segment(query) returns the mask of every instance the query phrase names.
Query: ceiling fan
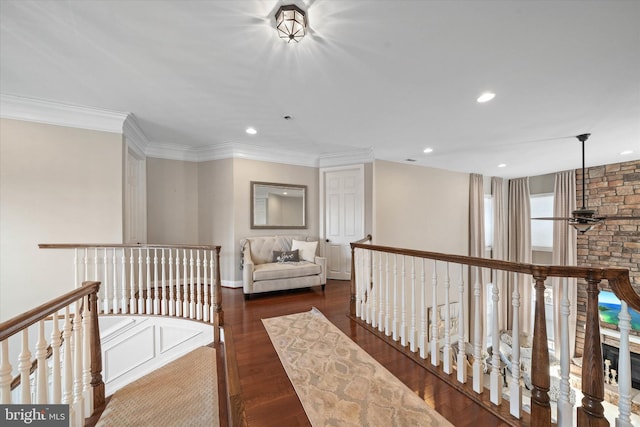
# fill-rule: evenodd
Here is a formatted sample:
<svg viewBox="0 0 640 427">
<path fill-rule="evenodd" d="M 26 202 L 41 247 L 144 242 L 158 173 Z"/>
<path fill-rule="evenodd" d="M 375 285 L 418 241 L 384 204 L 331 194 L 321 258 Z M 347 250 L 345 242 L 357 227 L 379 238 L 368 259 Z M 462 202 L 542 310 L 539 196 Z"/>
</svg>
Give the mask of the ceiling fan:
<svg viewBox="0 0 640 427">
<path fill-rule="evenodd" d="M 584 134 L 575 136 L 581 142 L 582 148 L 582 206 L 571 213 L 572 217 L 549 217 L 531 218 L 535 220 L 561 220 L 566 221 L 582 234 L 586 233 L 606 220 L 640 220 L 640 216 L 620 216 L 616 215 L 610 216 L 597 216 L 595 210 L 586 208 L 585 168 L 585 142 L 590 136 L 589 132 Z"/>
</svg>

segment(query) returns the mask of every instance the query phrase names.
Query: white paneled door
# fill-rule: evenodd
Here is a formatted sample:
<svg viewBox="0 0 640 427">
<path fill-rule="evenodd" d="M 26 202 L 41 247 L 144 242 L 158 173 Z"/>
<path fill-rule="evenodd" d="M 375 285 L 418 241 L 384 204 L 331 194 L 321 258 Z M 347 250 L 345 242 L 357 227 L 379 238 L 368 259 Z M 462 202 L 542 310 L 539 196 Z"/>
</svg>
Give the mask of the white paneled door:
<svg viewBox="0 0 640 427">
<path fill-rule="evenodd" d="M 324 235 L 324 255 L 327 259 L 327 278 L 349 281 L 351 273 L 351 257 L 350 242 L 362 239 L 364 231 L 364 165 L 355 165 L 346 167 L 321 169 L 321 210 L 322 226 L 321 235 Z"/>
</svg>

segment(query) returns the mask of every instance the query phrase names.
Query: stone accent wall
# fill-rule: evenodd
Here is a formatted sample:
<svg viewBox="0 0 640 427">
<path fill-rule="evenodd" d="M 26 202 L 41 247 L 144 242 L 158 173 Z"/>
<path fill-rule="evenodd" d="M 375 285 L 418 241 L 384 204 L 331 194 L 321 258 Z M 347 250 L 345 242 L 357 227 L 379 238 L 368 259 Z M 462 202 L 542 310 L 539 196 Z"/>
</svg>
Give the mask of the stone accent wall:
<svg viewBox="0 0 640 427">
<path fill-rule="evenodd" d="M 636 292 L 640 293 L 640 220 L 619 220 L 608 222 L 582 235 L 578 234 L 577 247 L 577 265 L 582 266 L 600 266 L 623 267 L 629 269 L 631 282 Z M 588 208 L 595 209 L 598 215 L 631 215 L 640 216 L 640 160 L 587 168 L 585 172 L 586 202 Z M 585 283 L 578 283 L 576 347 L 577 354 L 581 356 L 584 345 L 584 329 L 586 317 L 586 298 Z M 582 207 L 582 169 L 576 171 L 577 185 L 577 207 Z M 607 337 L 604 342 L 618 347 L 615 339 Z M 608 284 L 602 281 L 600 289 L 608 289 Z M 632 334 L 640 336 L 640 332 L 632 330 Z M 635 346 L 635 352 L 640 352 L 640 346 Z"/>
</svg>

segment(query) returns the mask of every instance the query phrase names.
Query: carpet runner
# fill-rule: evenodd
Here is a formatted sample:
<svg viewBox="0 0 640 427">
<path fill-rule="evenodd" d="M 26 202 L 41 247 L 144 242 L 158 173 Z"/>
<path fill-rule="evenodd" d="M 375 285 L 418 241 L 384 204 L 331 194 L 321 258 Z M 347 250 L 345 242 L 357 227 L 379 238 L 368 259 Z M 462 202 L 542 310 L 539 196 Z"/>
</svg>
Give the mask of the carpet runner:
<svg viewBox="0 0 640 427">
<path fill-rule="evenodd" d="M 448 426 L 452 425 L 410 389 L 330 322 L 314 307 L 311 311 L 267 319 L 263 319 L 263 323 L 290 380 L 312 425 L 317 426 Z"/>
<path fill-rule="evenodd" d="M 208 347 L 201 347 L 118 390 L 114 395 L 113 395 L 96 426 L 131 427 L 156 426 L 219 426 L 218 387 L 215 349 Z"/>
</svg>

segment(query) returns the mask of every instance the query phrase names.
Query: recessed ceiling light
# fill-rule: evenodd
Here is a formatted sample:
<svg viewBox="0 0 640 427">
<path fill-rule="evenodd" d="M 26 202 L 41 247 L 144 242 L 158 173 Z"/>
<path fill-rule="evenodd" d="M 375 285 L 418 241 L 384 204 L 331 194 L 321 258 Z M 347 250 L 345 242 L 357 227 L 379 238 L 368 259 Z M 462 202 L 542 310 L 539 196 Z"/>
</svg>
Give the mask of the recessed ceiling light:
<svg viewBox="0 0 640 427">
<path fill-rule="evenodd" d="M 252 127 L 248 127 L 246 130 L 246 133 L 252 135 L 258 134 L 257 133 L 256 129 Z"/>
<path fill-rule="evenodd" d="M 633 153 L 633 150 L 625 150 L 621 152 L 620 155 L 628 155 Z"/>
<path fill-rule="evenodd" d="M 507 166 L 506 164 L 502 163 L 500 165 L 499 163 L 497 167 L 499 168 L 503 168 Z"/>
<path fill-rule="evenodd" d="M 433 149 L 431 148 L 426 148 L 422 151 L 425 153 L 429 153 L 433 152 Z"/>
<path fill-rule="evenodd" d="M 478 103 L 484 103 L 489 101 L 495 98 L 495 93 L 489 92 L 485 92 L 478 97 L 477 100 Z"/>
</svg>

